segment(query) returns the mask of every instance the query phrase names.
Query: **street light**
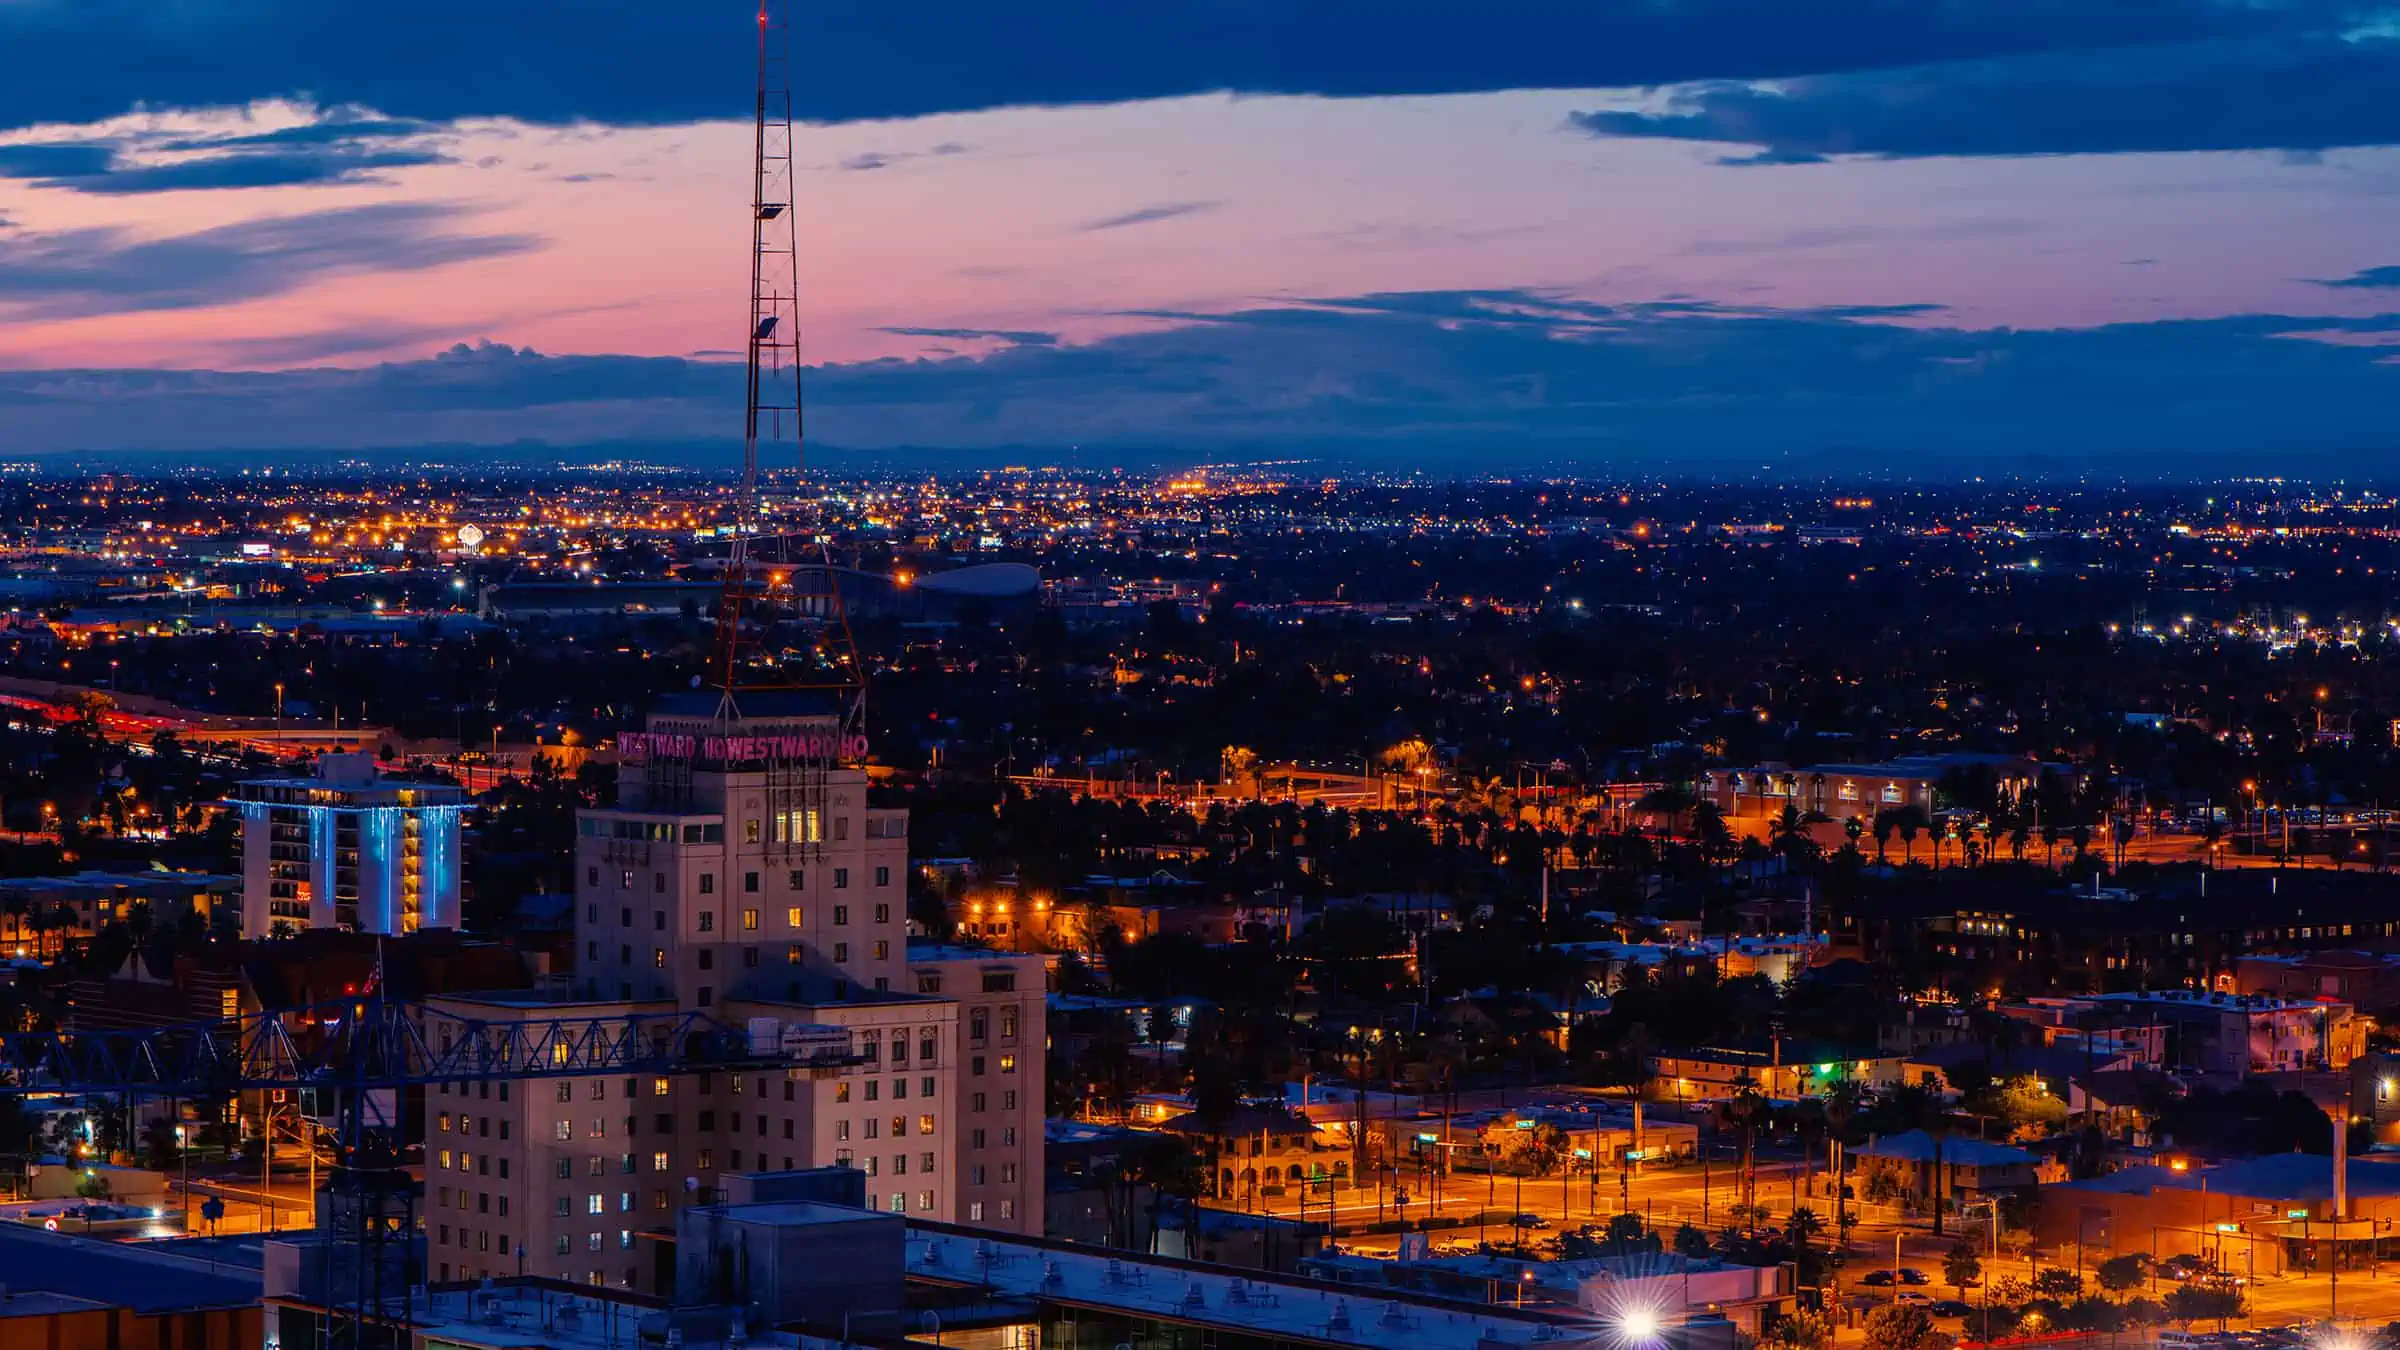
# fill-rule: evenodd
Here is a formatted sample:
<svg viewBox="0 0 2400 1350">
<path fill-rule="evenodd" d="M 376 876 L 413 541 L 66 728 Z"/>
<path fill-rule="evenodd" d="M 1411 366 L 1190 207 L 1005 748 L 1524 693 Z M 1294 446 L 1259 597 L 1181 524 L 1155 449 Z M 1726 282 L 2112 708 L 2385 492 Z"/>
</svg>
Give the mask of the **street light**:
<svg viewBox="0 0 2400 1350">
<path fill-rule="evenodd" d="M 183 1227 L 186 1234 L 190 1232 L 190 1204 L 189 1175 L 190 1161 L 186 1127 L 179 1124 L 174 1130 L 182 1171 L 182 1183 Z"/>
</svg>

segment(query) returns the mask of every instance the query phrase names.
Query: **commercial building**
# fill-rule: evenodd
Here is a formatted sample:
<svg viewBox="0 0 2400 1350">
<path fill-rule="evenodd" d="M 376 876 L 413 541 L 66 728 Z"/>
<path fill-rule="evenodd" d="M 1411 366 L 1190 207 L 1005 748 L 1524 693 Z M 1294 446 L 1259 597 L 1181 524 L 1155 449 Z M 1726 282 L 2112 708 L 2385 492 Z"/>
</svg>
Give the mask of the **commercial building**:
<svg viewBox="0 0 2400 1350">
<path fill-rule="evenodd" d="M 2073 770 L 2014 756 L 1964 753 L 1908 757 L 1876 763 L 1828 763 L 1797 767 L 1785 763 L 1711 770 L 1698 776 L 1697 793 L 1731 817 L 1774 816 L 1787 806 L 1837 822 L 1854 817 L 1870 822 L 1879 811 L 1915 808 L 1930 816 L 1937 807 L 1937 787 L 1946 775 L 1989 773 L 1994 790 L 2003 798 L 2014 798 L 2036 787 L 2044 770 L 2069 775 Z"/>
<path fill-rule="evenodd" d="M 2360 1016 L 2351 1004 L 2329 996 L 2249 995 L 2183 990 L 2099 994 L 2062 1001 L 2070 1013 L 2097 1017 L 2101 1025 L 2161 1028 L 2158 1042 L 2164 1061 L 2150 1066 L 2212 1082 L 2229 1083 L 2253 1073 L 2344 1068 L 2363 1051 L 2373 1020 Z"/>
<path fill-rule="evenodd" d="M 869 808 L 864 771 L 838 766 L 832 720 L 800 714 L 719 720 L 668 711 L 620 741 L 620 807 L 581 813 L 577 845 L 576 970 L 565 994 L 456 995 L 429 1000 L 428 1036 L 440 1037 L 442 1018 L 483 1023 L 698 1013 L 747 1032 L 753 1044 L 794 1058 L 782 1072 L 586 1078 L 436 1088 L 425 1096 L 427 1266 L 437 1280 L 518 1274 L 661 1293 L 674 1287 L 666 1246 L 681 1212 L 721 1201 L 731 1175 L 835 1165 L 859 1169 L 870 1209 L 1038 1234 L 1042 1226 L 1043 959 L 960 947 L 906 948 L 905 927 L 906 813 Z"/>
<path fill-rule="evenodd" d="M 243 870 L 241 933 L 249 938 L 308 928 L 339 928 L 381 935 L 458 926 L 460 890 L 460 819 L 470 804 L 458 786 L 382 775 L 371 753 L 321 754 L 311 776 L 249 780 L 227 795 L 240 811 Z"/>
<path fill-rule="evenodd" d="M 195 917 L 208 922 L 220 908 L 238 908 L 241 878 L 183 871 L 112 872 L 87 870 L 62 876 L 12 878 L 0 883 L 0 954 L 19 957 L 40 955 L 71 937 L 89 937 L 110 921 L 127 921 L 137 906 L 147 909 L 154 924 L 164 929 Z"/>
<path fill-rule="evenodd" d="M 141 1244 L 123 1244 L 45 1231 L 36 1224 L 0 1223 L 0 1350 L 254 1350 L 262 1344 L 259 1273 Z"/>
<path fill-rule="evenodd" d="M 2343 1269 L 2367 1269 L 2400 1218 L 2400 1163 L 2289 1152 L 2200 1168 L 2178 1160 L 2167 1166 L 2134 1166 L 2096 1178 L 2045 1185 L 2038 1192 L 2033 1228 L 2036 1241 L 2048 1251 L 2079 1244 L 2087 1263 L 2133 1251 L 2165 1256 L 2187 1252 L 2201 1256 L 2228 1273 L 2254 1279 L 2280 1275 L 2297 1268 L 2321 1271 L 2338 1259 Z"/>
</svg>

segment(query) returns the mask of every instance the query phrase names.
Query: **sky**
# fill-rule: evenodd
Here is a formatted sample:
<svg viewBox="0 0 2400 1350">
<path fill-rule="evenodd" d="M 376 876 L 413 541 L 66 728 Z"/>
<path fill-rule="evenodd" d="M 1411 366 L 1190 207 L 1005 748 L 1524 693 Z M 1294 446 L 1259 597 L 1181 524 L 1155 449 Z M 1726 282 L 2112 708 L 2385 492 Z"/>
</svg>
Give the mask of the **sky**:
<svg viewBox="0 0 2400 1350">
<path fill-rule="evenodd" d="M 2093 465 L 2296 454 L 2400 470 L 2400 6 L 2294 0 L 1860 0 L 1192 0 L 1152 7 L 1107 0 L 810 0 L 793 11 L 800 245 L 810 441 L 856 454 L 1226 458 L 1313 455 L 1377 462 Z M 486 4 L 0 0 L 0 454 L 652 446 L 717 455 L 740 430 L 755 20 L 749 5 L 612 0 Z"/>
</svg>

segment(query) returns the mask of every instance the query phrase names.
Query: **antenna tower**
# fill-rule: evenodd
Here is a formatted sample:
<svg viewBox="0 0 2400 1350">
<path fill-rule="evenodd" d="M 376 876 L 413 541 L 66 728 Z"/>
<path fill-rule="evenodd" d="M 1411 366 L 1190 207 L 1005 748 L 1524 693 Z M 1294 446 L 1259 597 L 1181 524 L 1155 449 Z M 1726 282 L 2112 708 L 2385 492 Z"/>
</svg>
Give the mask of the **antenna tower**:
<svg viewBox="0 0 2400 1350">
<path fill-rule="evenodd" d="M 800 533 L 761 537 L 761 446 L 791 445 L 795 470 L 803 457 L 801 325 L 799 312 L 790 0 L 760 0 L 756 11 L 757 65 L 744 450 L 734 509 L 734 533 L 723 578 L 711 674 L 724 699 L 719 714 L 733 716 L 742 690 L 810 690 L 825 694 L 847 731 L 862 720 L 863 678 L 826 530 L 805 526 Z M 780 598 L 803 631 L 801 659 L 788 664 L 761 641 Z"/>
</svg>

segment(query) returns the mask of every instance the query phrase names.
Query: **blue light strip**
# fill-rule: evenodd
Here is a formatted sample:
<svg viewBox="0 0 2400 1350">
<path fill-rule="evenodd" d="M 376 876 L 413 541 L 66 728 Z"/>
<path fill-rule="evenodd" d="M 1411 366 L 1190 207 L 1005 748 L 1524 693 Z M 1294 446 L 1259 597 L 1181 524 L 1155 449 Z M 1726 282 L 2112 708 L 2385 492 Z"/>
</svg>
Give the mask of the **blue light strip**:
<svg viewBox="0 0 2400 1350">
<path fill-rule="evenodd" d="M 459 882 L 458 843 L 459 816 L 468 808 L 461 806 L 426 807 L 420 826 L 419 854 L 420 874 L 420 926 L 427 928 L 458 927 L 457 901 Z"/>
<path fill-rule="evenodd" d="M 333 823 L 330 807 L 303 806 L 308 818 L 311 890 L 310 903 L 310 922 L 313 927 L 322 915 L 330 922 L 335 905 L 334 888 Z"/>
<path fill-rule="evenodd" d="M 369 887 L 374 887 L 376 911 L 373 931 L 390 934 L 401 933 L 401 817 L 406 808 L 380 807 L 361 809 L 359 883 L 362 927 L 370 922 L 365 911 L 370 900 Z"/>
</svg>

